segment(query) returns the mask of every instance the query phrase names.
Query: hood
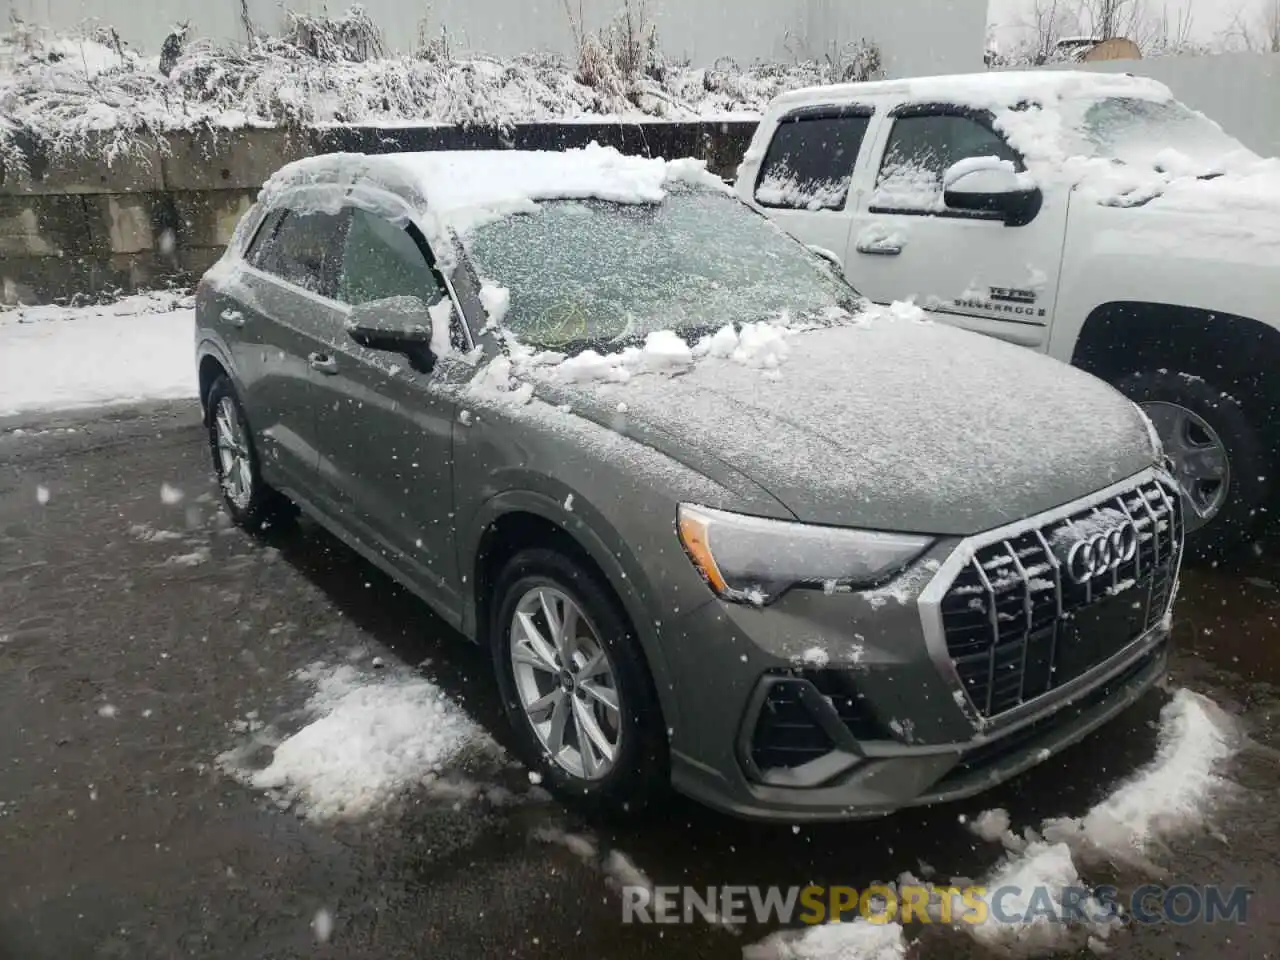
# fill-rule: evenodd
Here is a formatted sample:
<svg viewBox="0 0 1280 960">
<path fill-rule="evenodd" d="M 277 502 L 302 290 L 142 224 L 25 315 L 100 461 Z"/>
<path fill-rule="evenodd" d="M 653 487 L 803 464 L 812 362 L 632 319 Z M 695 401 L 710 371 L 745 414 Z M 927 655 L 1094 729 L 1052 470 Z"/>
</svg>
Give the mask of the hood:
<svg viewBox="0 0 1280 960">
<path fill-rule="evenodd" d="M 940 324 L 883 316 L 866 322 L 792 334 L 785 360 L 777 370 L 761 370 L 730 359 L 702 358 L 679 375 L 641 374 L 626 383 L 594 383 L 555 390 L 580 414 L 655 446 L 696 470 L 711 457 L 761 485 L 804 522 L 945 535 L 968 535 L 1053 508 L 1137 473 L 1156 461 L 1146 421 L 1133 403 L 1095 377 L 1022 348 Z"/>
<path fill-rule="evenodd" d="M 1172 270 L 1173 260 L 1194 270 L 1197 265 L 1211 270 L 1225 262 L 1258 269 L 1257 279 L 1253 284 L 1269 310 L 1274 301 L 1274 268 L 1280 253 L 1280 161 L 1265 161 L 1245 170 L 1229 171 L 1212 177 L 1147 173 L 1138 178 L 1088 181 L 1081 186 L 1082 199 L 1094 199 L 1097 203 L 1070 203 L 1070 218 L 1089 220 L 1068 229 L 1090 237 L 1096 253 L 1110 257 L 1149 256 L 1164 261 L 1164 271 Z M 1212 300 L 1220 302 L 1222 293 L 1236 294 L 1240 291 L 1224 288 L 1220 277 L 1208 276 L 1199 281 Z M 1120 232 L 1113 238 L 1100 232 L 1103 228 Z"/>
<path fill-rule="evenodd" d="M 1252 154 L 1199 159 L 1171 151 L 1164 151 L 1147 162 L 1104 163 L 1097 161 L 1080 161 L 1074 169 L 1074 176 L 1083 194 L 1104 204 L 1121 207 L 1150 205 L 1164 210 L 1209 215 L 1218 214 L 1229 216 L 1241 213 L 1253 215 L 1261 222 L 1275 219 L 1280 213 L 1280 159 L 1262 159 Z"/>
</svg>

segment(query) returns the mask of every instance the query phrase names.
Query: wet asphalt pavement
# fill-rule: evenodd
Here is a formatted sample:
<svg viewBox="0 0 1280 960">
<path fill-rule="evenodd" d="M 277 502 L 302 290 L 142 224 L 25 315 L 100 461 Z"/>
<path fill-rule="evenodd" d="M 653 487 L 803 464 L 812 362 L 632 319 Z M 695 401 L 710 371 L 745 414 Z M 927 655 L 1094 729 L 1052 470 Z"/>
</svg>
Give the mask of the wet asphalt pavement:
<svg viewBox="0 0 1280 960">
<path fill-rule="evenodd" d="M 751 926 L 736 934 L 703 923 L 674 927 L 622 926 L 620 901 L 604 864 L 611 849 L 622 850 L 655 884 L 866 884 L 933 867 L 939 877 L 980 876 L 1002 852 L 965 831 L 956 818 L 1004 805 L 1019 828 L 1051 815 L 1080 814 L 1153 753 L 1153 723 L 1167 694 L 1155 691 L 1105 730 L 1020 780 L 971 801 L 874 822 L 798 831 L 738 823 L 676 801 L 657 824 L 600 834 L 592 856 L 545 840 L 546 830 L 593 834 L 535 792 L 519 770 L 489 768 L 469 775 L 523 792 L 522 802 L 495 804 L 483 797 L 416 796 L 388 819 L 333 826 L 309 823 L 223 774 L 213 759 L 242 741 L 245 716 L 288 717 L 308 693 L 290 673 L 320 658 L 339 663 L 354 652 L 420 667 L 501 742 L 504 735 L 486 659 L 403 591 L 309 522 L 257 541 L 227 526 L 219 513 L 194 403 L 0 423 L 0 958 L 7 960 L 203 957 L 254 958 L 733 958 L 768 931 Z M 1255 889 L 1248 923 L 1138 929 L 1112 941 L 1115 958 L 1280 957 L 1280 921 L 1269 914 L 1280 896 L 1280 814 L 1272 802 L 1280 777 L 1276 753 L 1280 702 L 1280 562 L 1263 555 L 1237 569 L 1183 574 L 1173 683 L 1204 691 L 1241 718 L 1254 742 L 1233 764 L 1230 775 L 1243 789 L 1206 827 L 1156 855 L 1166 882 L 1243 884 Z M 927 930 L 911 957 L 984 956 L 967 938 Z M 330 941 L 318 944 L 310 924 L 321 908 L 334 917 Z M 1085 879 L 1098 884 L 1126 879 L 1115 868 L 1096 866 Z M 164 483 L 185 492 L 181 503 L 165 503 Z"/>
</svg>

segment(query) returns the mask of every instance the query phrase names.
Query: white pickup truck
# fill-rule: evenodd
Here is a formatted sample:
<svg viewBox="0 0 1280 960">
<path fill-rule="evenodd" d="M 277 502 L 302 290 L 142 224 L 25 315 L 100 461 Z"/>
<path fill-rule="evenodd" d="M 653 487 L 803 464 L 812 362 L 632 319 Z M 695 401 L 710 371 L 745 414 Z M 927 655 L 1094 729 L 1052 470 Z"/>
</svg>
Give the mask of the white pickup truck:
<svg viewBox="0 0 1280 960">
<path fill-rule="evenodd" d="M 1280 161 L 1261 159 L 1155 81 L 1124 75 L 1045 71 L 994 73 L 829 86 L 790 92 L 772 102 L 737 173 L 738 195 L 841 266 L 854 287 L 875 302 L 913 299 L 938 319 L 1048 353 L 1107 379 L 1143 407 L 1159 432 L 1185 492 L 1189 553 L 1214 559 L 1256 535 L 1265 519 L 1280 440 L 1275 418 L 1280 399 Z M 991 384 L 990 406 L 974 417 L 1000 416 L 1001 384 Z"/>
</svg>

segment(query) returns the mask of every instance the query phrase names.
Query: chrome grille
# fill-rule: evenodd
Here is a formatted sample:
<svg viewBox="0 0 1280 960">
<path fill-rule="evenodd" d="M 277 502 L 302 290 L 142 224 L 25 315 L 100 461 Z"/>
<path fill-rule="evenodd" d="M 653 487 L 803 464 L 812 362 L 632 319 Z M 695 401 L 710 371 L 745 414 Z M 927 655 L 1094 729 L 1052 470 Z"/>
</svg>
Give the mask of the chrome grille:
<svg viewBox="0 0 1280 960">
<path fill-rule="evenodd" d="M 1182 539 L 1181 505 L 1175 488 L 1159 480 L 1152 480 L 1062 519 L 980 548 L 956 576 L 940 604 L 947 650 L 972 703 L 984 717 L 993 717 L 1048 692 L 1112 656 L 1161 620 L 1171 598 Z M 1051 546 L 1061 532 L 1107 511 L 1125 514 L 1138 530 L 1138 545 L 1133 557 L 1113 571 L 1078 584 L 1067 576 Z"/>
</svg>

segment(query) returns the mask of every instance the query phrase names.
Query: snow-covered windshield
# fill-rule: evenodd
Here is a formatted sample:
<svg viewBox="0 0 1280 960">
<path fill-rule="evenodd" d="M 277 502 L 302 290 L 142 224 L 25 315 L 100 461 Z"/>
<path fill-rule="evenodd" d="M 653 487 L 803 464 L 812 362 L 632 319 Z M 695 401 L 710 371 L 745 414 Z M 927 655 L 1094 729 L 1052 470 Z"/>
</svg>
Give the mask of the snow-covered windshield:
<svg viewBox="0 0 1280 960">
<path fill-rule="evenodd" d="M 524 342 L 562 350 L 629 340 L 661 329 L 690 334 L 786 314 L 798 319 L 835 309 L 856 309 L 860 298 L 825 261 L 730 195 L 676 184 L 659 204 L 623 204 L 592 200 L 544 202 L 534 214 L 512 216 L 474 229 L 467 237 L 467 249 L 480 276 L 509 290 L 511 300 L 503 324 Z"/>
<path fill-rule="evenodd" d="M 1088 105 L 1078 130 L 1080 154 L 1118 160 L 1128 163 L 1147 163 L 1159 165 L 1159 155 L 1170 150 L 1196 160 L 1211 161 L 1246 149 L 1239 141 L 1227 134 L 1213 121 L 1175 100 L 1161 101 L 1128 97 L 1108 97 Z"/>
</svg>

